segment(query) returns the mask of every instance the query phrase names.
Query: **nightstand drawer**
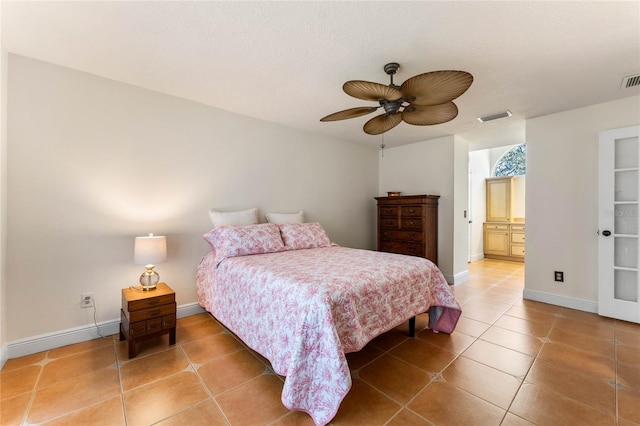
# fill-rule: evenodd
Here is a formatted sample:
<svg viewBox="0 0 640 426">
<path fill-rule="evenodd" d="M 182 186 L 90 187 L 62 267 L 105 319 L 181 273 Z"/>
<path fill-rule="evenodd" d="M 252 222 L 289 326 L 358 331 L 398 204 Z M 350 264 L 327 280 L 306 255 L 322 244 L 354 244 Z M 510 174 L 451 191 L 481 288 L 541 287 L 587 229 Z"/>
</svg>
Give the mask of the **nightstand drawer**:
<svg viewBox="0 0 640 426">
<path fill-rule="evenodd" d="M 176 312 L 176 304 L 174 301 L 173 303 L 142 310 L 127 312 L 125 314 L 131 323 L 132 323 L 171 314 Z"/>
<path fill-rule="evenodd" d="M 152 318 L 154 319 L 147 320 L 146 323 L 146 329 L 148 333 L 153 333 L 153 332 L 162 330 L 162 318 Z"/>
<path fill-rule="evenodd" d="M 129 301 L 123 300 L 123 310 L 131 312 L 132 311 L 137 311 L 156 307 L 162 305 L 166 305 L 171 303 L 175 301 L 175 294 L 167 294 L 156 297 Z"/>
<path fill-rule="evenodd" d="M 132 323 L 129 328 L 131 337 L 137 337 L 145 335 L 147 332 L 147 326 L 146 321 L 141 321 L 143 322 Z"/>
<path fill-rule="evenodd" d="M 176 326 L 176 316 L 177 315 L 173 314 L 171 315 L 167 315 L 162 317 L 162 329 L 167 329 L 172 328 Z"/>
</svg>

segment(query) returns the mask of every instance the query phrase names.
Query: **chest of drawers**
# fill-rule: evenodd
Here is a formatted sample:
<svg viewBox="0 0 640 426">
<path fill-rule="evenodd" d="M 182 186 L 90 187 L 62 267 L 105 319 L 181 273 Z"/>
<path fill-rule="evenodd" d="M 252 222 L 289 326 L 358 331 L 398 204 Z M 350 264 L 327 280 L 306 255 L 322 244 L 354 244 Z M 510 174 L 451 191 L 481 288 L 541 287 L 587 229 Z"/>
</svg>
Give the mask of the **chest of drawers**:
<svg viewBox="0 0 640 426">
<path fill-rule="evenodd" d="M 158 283 L 155 290 L 149 291 L 144 291 L 138 288 L 126 288 L 122 290 L 122 301 L 120 335 L 120 340 L 128 340 L 128 355 L 131 359 L 136 356 L 136 343 L 141 340 L 169 333 L 169 342 L 172 346 L 176 341 L 176 305 L 174 292 L 166 283 Z"/>
<path fill-rule="evenodd" d="M 377 251 L 382 251 L 417 256 L 426 258 L 437 264 L 438 195 L 409 195 L 406 196 L 376 197 L 378 222 L 377 237 Z"/>
</svg>

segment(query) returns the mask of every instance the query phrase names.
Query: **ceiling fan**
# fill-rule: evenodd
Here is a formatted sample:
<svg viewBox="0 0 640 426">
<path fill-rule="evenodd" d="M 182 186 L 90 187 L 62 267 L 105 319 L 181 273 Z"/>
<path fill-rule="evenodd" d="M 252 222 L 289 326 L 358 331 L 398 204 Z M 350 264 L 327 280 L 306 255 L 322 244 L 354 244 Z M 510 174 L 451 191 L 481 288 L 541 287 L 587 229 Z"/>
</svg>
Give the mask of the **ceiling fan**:
<svg viewBox="0 0 640 426">
<path fill-rule="evenodd" d="M 434 125 L 447 122 L 458 116 L 458 108 L 452 101 L 461 95 L 469 88 L 473 81 L 473 77 L 469 72 L 450 70 L 429 72 L 417 75 L 407 80 L 400 87 L 394 84 L 393 77 L 401 65 L 397 63 L 389 63 L 384 66 L 384 72 L 390 76 L 390 82 L 389 86 L 377 83 L 359 80 L 346 81 L 343 86 L 344 92 L 356 98 L 371 101 L 378 102 L 380 106 L 370 106 L 351 108 L 325 116 L 320 121 L 324 122 L 341 120 L 359 117 L 374 112 L 379 108 L 384 108 L 384 113 L 369 120 L 364 126 L 364 131 L 369 134 L 374 135 L 380 134 L 392 129 L 403 121 L 412 125 Z"/>
</svg>

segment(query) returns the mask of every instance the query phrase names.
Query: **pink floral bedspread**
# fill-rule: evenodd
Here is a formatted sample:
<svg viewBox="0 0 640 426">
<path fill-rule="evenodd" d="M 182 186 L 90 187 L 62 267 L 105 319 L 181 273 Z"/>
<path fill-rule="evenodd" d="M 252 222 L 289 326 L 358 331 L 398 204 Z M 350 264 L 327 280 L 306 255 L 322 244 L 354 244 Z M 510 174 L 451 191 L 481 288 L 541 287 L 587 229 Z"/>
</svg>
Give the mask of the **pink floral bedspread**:
<svg viewBox="0 0 640 426">
<path fill-rule="evenodd" d="M 361 350 L 370 340 L 434 306 L 442 307 L 438 320 L 430 326 L 438 331 L 452 333 L 461 311 L 440 270 L 427 259 L 380 252 L 334 246 L 236 257 L 223 260 L 216 270 L 212 253 L 202 258 L 197 271 L 197 291 L 199 304 L 252 348 L 271 361 L 274 372 L 286 377 L 281 400 L 288 409 L 308 412 L 316 424 L 324 425 L 333 418 L 351 386 L 350 371 L 344 354 Z"/>
</svg>

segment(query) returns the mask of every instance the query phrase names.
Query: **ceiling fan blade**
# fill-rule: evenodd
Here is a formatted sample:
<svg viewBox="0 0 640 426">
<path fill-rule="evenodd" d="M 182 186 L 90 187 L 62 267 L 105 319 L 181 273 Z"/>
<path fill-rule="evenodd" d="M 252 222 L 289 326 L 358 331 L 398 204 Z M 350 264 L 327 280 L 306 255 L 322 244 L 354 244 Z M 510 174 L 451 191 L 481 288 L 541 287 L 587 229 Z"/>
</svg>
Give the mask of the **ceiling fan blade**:
<svg viewBox="0 0 640 426">
<path fill-rule="evenodd" d="M 334 113 L 326 116 L 319 120 L 323 122 L 331 121 L 335 121 L 347 119 L 359 117 L 376 111 L 380 107 L 356 107 Z"/>
<path fill-rule="evenodd" d="M 377 83 L 357 80 L 347 81 L 343 86 L 344 92 L 354 97 L 359 99 L 373 101 L 377 102 L 382 99 L 392 101 L 402 98 L 402 92 L 395 88 L 385 85 Z"/>
<path fill-rule="evenodd" d="M 377 135 L 385 132 L 393 128 L 399 124 L 402 120 L 402 113 L 396 113 L 388 115 L 383 114 L 373 118 L 367 122 L 364 126 L 364 131 L 369 134 L 373 135 Z"/>
<path fill-rule="evenodd" d="M 446 103 L 460 96 L 469 88 L 473 81 L 473 77 L 470 73 L 463 71 L 434 71 L 414 76 L 403 83 L 400 89 L 404 97 L 415 97 L 415 100 L 409 102 L 413 105 L 437 105 Z"/>
<path fill-rule="evenodd" d="M 402 120 L 409 124 L 416 125 L 434 125 L 444 123 L 450 121 L 458 115 L 458 107 L 452 102 L 450 101 L 439 105 L 431 105 L 427 106 L 413 105 L 406 107 L 402 113 Z"/>
</svg>

